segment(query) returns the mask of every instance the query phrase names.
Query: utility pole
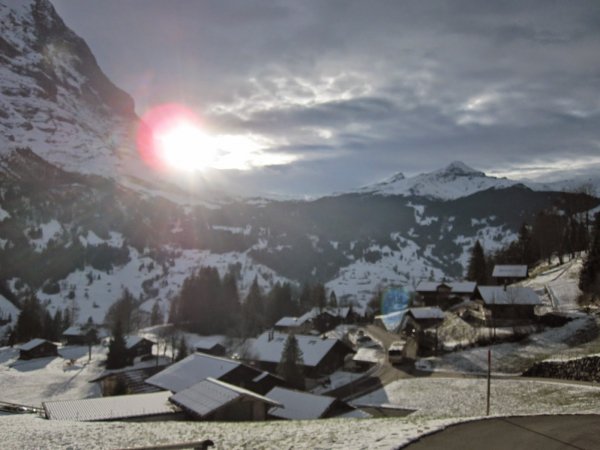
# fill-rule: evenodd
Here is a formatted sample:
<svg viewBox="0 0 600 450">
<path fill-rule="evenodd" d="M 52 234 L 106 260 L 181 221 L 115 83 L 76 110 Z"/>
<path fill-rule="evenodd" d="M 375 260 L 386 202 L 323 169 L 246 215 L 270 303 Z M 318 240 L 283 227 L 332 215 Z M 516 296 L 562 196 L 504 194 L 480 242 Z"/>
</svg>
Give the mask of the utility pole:
<svg viewBox="0 0 600 450">
<path fill-rule="evenodd" d="M 491 349 L 488 349 L 488 365 L 487 382 L 486 411 L 486 415 L 489 416 L 490 412 L 490 401 L 491 379 Z"/>
</svg>

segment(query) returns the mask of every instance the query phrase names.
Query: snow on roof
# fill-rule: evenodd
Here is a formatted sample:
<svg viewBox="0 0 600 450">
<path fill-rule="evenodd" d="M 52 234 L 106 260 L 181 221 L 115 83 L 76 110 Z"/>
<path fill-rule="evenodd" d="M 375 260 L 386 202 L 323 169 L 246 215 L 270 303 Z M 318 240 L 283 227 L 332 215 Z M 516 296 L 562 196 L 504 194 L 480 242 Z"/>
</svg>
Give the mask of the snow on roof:
<svg viewBox="0 0 600 450">
<path fill-rule="evenodd" d="M 28 351 L 33 349 L 44 343 L 49 343 L 53 345 L 56 345 L 51 342 L 47 340 L 38 338 L 36 338 L 31 340 L 26 343 L 19 346 L 20 351 L 21 350 Z"/>
<path fill-rule="evenodd" d="M 80 326 L 72 326 L 68 328 L 61 334 L 64 336 L 79 336 L 83 335 L 83 332 Z"/>
<path fill-rule="evenodd" d="M 284 407 L 274 407 L 269 410 L 269 414 L 273 416 L 285 419 L 297 420 L 308 419 L 318 419 L 322 417 L 336 400 L 334 397 L 323 396 L 279 387 L 276 387 L 266 394 L 270 398 L 281 403 Z"/>
<path fill-rule="evenodd" d="M 241 365 L 241 363 L 223 358 L 215 357 L 207 354 L 197 353 L 189 356 L 147 379 L 146 383 L 177 393 L 192 386 L 197 383 L 207 378 L 219 378 Z"/>
<path fill-rule="evenodd" d="M 417 307 L 415 308 L 409 308 L 408 312 L 417 320 L 438 319 L 444 319 L 444 314 L 442 310 L 438 307 Z"/>
<path fill-rule="evenodd" d="M 527 278 L 528 267 L 527 265 L 495 265 L 492 276 L 495 277 Z"/>
<path fill-rule="evenodd" d="M 194 341 L 193 347 L 196 349 L 211 349 L 218 345 L 222 345 L 226 337 L 219 335 L 215 335 L 211 336 L 206 336 Z"/>
<path fill-rule="evenodd" d="M 168 400 L 172 393 L 164 392 L 97 398 L 42 402 L 48 419 L 53 420 L 88 421 L 113 420 L 136 417 L 159 415 L 176 412 L 178 410 Z"/>
<path fill-rule="evenodd" d="M 380 349 L 364 347 L 359 347 L 356 352 L 352 359 L 357 362 L 378 363 L 380 360 L 381 351 Z"/>
<path fill-rule="evenodd" d="M 184 408 L 193 412 L 199 416 L 203 417 L 240 398 L 250 398 L 261 401 L 269 405 L 278 406 L 278 402 L 250 391 L 209 377 L 206 379 L 172 396 L 170 401 Z"/>
<path fill-rule="evenodd" d="M 479 286 L 478 289 L 485 304 L 508 305 L 516 304 L 517 305 L 538 305 L 542 304 L 541 300 L 532 288 L 526 287 L 520 287 L 510 286 L 505 288 L 502 286 Z"/>
<path fill-rule="evenodd" d="M 456 282 L 444 282 L 426 281 L 422 281 L 417 285 L 416 290 L 418 292 L 436 292 L 440 286 L 444 285 L 451 288 L 451 292 L 456 294 L 467 293 L 474 293 L 477 285 L 475 282 L 466 281 Z"/>
<path fill-rule="evenodd" d="M 295 334 L 295 338 L 297 339 L 299 347 L 303 354 L 304 365 L 308 367 L 316 367 L 320 362 L 331 350 L 340 341 L 337 339 L 321 338 L 317 336 Z M 255 359 L 262 362 L 275 363 L 280 362 L 285 343 L 288 337 L 288 334 L 273 332 L 273 339 L 269 339 L 269 332 L 265 332 L 252 342 L 250 348 L 250 354 L 255 355 Z"/>
<path fill-rule="evenodd" d="M 126 349 L 130 349 L 139 343 L 144 340 L 148 340 L 149 342 L 153 342 L 147 339 L 139 336 L 127 336 L 125 337 L 126 345 Z"/>
<path fill-rule="evenodd" d="M 300 317 L 283 317 L 274 325 L 277 327 L 299 327 L 306 323 L 309 318 L 310 320 L 310 317 L 306 317 L 306 314 Z"/>
</svg>

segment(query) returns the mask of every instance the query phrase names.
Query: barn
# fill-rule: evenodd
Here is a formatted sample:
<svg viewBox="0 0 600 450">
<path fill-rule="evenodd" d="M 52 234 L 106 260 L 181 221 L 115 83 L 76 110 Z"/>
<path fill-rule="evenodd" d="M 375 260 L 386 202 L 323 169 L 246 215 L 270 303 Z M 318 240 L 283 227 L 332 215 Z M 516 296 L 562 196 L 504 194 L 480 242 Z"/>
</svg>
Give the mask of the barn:
<svg viewBox="0 0 600 450">
<path fill-rule="evenodd" d="M 31 340 L 28 342 L 19 346 L 19 359 L 24 360 L 28 360 L 36 358 L 49 357 L 54 357 L 58 356 L 58 349 L 57 345 L 47 340 L 43 339 L 36 338 Z"/>
</svg>

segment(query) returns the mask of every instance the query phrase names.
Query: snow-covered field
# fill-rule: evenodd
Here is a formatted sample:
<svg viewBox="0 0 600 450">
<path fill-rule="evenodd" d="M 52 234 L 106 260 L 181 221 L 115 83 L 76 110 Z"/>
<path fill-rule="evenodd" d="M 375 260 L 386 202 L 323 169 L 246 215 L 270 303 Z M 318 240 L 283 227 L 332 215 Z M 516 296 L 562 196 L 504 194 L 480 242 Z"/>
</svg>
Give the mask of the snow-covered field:
<svg viewBox="0 0 600 450">
<path fill-rule="evenodd" d="M 368 395 L 354 401 L 358 404 L 386 403 L 417 411 L 410 416 L 413 420 L 417 418 L 438 419 L 484 416 L 486 412 L 486 379 L 440 378 L 417 378 L 396 381 Z M 514 380 L 493 378 L 491 384 L 490 414 L 495 415 L 571 414 L 600 413 L 600 387 L 549 381 Z"/>
</svg>

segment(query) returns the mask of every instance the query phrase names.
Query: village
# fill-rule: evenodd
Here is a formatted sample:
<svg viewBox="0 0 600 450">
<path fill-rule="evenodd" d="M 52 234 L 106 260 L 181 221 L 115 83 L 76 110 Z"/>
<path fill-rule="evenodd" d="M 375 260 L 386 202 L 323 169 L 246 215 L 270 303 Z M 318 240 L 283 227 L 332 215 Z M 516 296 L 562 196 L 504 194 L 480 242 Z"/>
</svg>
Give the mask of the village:
<svg viewBox="0 0 600 450">
<path fill-rule="evenodd" d="M 349 307 L 313 309 L 299 317 L 281 317 L 272 328 L 253 338 L 235 341 L 221 335 L 203 336 L 187 333 L 176 335 L 190 343 L 181 355 L 171 326 L 163 325 L 142 329 L 124 338 L 127 354 L 125 367 L 114 369 L 105 368 L 108 347 L 112 338 L 107 329 L 90 324 L 72 326 L 63 332 L 60 343 L 37 338 L 13 348 L 5 347 L 0 352 L 3 361 L 1 409 L 7 413 L 32 413 L 51 421 L 232 421 L 311 420 L 333 418 L 405 417 L 418 411 L 406 405 L 373 401 L 373 393 L 401 380 L 428 378 L 437 371 L 443 374 L 459 373 L 476 378 L 491 368 L 452 365 L 452 356 L 512 342 L 513 353 L 527 336 L 568 328 L 570 323 L 579 323 L 572 331 L 573 335 L 589 333 L 582 341 L 593 341 L 597 336 L 596 320 L 580 311 L 571 294 L 577 282 L 572 276 L 579 263 L 575 260 L 532 277 L 525 265 L 497 265 L 492 276 L 497 284 L 483 286 L 467 281 L 421 281 L 412 296 L 400 289 L 390 290 L 382 299 L 384 314 L 365 318 Z M 42 383 L 43 375 L 30 384 L 24 383 L 25 377 L 37 372 L 48 371 L 49 366 L 66 374 L 52 388 Z M 493 370 L 518 376 L 536 364 L 538 355 L 512 368 L 503 368 L 501 356 Z M 291 362 L 291 376 L 281 369 L 292 341 L 297 354 Z M 21 389 L 8 390 L 6 383 L 22 384 Z"/>
</svg>

